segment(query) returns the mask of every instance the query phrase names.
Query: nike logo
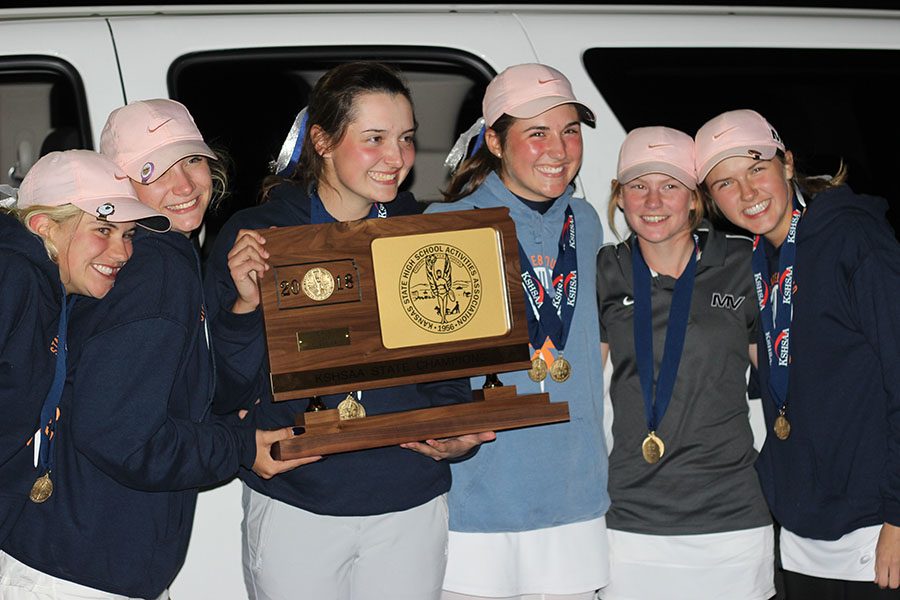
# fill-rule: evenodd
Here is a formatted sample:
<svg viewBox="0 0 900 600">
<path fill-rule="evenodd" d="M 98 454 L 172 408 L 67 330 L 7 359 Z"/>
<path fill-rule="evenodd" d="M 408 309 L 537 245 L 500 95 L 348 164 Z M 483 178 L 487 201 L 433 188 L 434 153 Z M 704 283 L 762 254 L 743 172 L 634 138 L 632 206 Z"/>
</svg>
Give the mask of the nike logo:
<svg viewBox="0 0 900 600">
<path fill-rule="evenodd" d="M 653 149 L 662 147 L 666 147 L 670 146 L 670 144 L 664 143 L 660 143 L 658 144 L 650 144 L 649 143 L 648 148 Z"/>
<path fill-rule="evenodd" d="M 153 133 L 155 132 L 161 127 L 170 121 L 172 119 L 167 119 L 154 127 L 147 126 L 149 127 L 147 129 L 149 133 Z"/>
<path fill-rule="evenodd" d="M 558 80 L 554 78 L 550 78 L 552 79 L 542 80 L 538 79 L 538 84 L 542 85 Z"/>
<path fill-rule="evenodd" d="M 713 140 L 716 140 L 720 138 L 720 137 L 736 128 L 734 127 L 730 127 L 730 128 L 715 134 L 712 137 Z"/>
<path fill-rule="evenodd" d="M 630 306 L 634 304 L 634 299 L 628 296 L 625 296 L 622 301 L 623 306 Z"/>
</svg>

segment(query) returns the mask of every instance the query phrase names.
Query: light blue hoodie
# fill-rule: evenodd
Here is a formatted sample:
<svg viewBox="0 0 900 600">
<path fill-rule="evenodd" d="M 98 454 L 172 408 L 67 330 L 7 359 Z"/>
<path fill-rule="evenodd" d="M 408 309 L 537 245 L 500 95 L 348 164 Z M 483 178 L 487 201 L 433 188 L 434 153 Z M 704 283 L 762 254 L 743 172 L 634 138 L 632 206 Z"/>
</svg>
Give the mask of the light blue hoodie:
<svg viewBox="0 0 900 600">
<path fill-rule="evenodd" d="M 609 507 L 607 488 L 608 461 L 603 432 L 603 385 L 596 291 L 596 256 L 603 238 L 600 220 L 594 208 L 583 199 L 573 197 L 571 186 L 543 216 L 526 206 L 507 189 L 496 174 L 491 174 L 475 192 L 453 203 L 434 203 L 427 208 L 428 213 L 497 207 L 507 207 L 515 223 L 518 238 L 538 277 L 550 292 L 551 262 L 556 260 L 566 207 L 572 206 L 576 223 L 578 270 L 578 293 L 575 311 L 564 354 L 572 366 L 572 377 L 564 383 L 556 383 L 548 376 L 543 383 L 552 400 L 569 402 L 570 422 L 499 432 L 495 442 L 483 445 L 472 459 L 452 465 L 453 481 L 449 496 L 450 530 L 462 532 L 519 532 L 590 520 L 604 515 Z M 540 393 L 541 385 L 531 380 L 525 371 L 498 374 L 505 386 L 515 385 L 519 394 Z M 484 377 L 471 379 L 472 389 L 481 389 Z"/>
</svg>

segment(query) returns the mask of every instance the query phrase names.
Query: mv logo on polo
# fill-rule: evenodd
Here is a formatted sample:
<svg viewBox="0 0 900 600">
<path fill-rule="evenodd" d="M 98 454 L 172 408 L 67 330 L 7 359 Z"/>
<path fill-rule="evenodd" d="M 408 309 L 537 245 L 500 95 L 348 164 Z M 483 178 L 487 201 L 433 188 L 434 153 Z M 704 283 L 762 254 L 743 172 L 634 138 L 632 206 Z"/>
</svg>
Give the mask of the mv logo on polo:
<svg viewBox="0 0 900 600">
<path fill-rule="evenodd" d="M 423 330 L 433 333 L 451 333 L 463 328 L 471 321 L 482 301 L 482 283 L 477 266 L 469 256 L 457 247 L 447 244 L 432 244 L 419 249 L 405 262 L 400 274 L 400 295 L 407 317 Z"/>
<path fill-rule="evenodd" d="M 714 308 L 722 308 L 730 310 L 735 310 L 739 309 L 745 300 L 745 296 L 734 296 L 733 294 L 713 292 L 711 299 L 711 306 Z"/>
</svg>

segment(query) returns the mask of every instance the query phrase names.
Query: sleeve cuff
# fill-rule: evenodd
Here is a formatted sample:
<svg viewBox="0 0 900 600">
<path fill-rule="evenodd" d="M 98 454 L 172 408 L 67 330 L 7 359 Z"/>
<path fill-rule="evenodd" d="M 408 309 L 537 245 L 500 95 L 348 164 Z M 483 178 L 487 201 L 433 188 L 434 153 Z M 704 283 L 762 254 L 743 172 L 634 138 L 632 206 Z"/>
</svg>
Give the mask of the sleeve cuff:
<svg viewBox="0 0 900 600">
<path fill-rule="evenodd" d="M 217 320 L 214 329 L 219 336 L 226 339 L 236 337 L 243 339 L 248 335 L 262 330 L 263 324 L 262 311 L 259 307 L 250 313 L 238 314 L 233 313 L 230 311 L 222 311 Z"/>
</svg>

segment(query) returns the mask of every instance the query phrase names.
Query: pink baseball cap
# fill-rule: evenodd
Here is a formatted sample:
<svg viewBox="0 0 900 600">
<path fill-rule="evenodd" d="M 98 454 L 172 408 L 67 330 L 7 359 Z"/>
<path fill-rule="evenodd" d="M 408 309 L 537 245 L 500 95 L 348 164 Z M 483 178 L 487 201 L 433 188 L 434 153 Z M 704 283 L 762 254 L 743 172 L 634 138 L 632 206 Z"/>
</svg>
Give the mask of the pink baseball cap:
<svg viewBox="0 0 900 600">
<path fill-rule="evenodd" d="M 68 150 L 48 153 L 33 165 L 24 178 L 17 194 L 17 207 L 74 205 L 99 220 L 116 223 L 133 221 L 151 231 L 166 232 L 170 227 L 169 219 L 138 201 L 130 179 L 109 158 L 90 150 Z"/>
<path fill-rule="evenodd" d="M 216 159 L 217 157 L 205 142 L 190 113 L 182 103 L 168 99 L 154 99 L 133 102 L 114 110 L 109 116 L 101 134 L 100 151 L 111 159 L 134 181 L 144 184 L 152 183 L 177 162 L 189 156 L 198 155 Z"/>
<path fill-rule="evenodd" d="M 620 149 L 617 171 L 618 182 L 625 183 L 649 173 L 660 173 L 673 177 L 690 189 L 696 189 L 697 180 L 694 168 L 694 141 L 690 136 L 679 130 L 661 126 L 639 127 L 628 133 Z"/>
<path fill-rule="evenodd" d="M 750 109 L 740 109 L 722 113 L 710 120 L 699 129 L 695 137 L 695 150 L 696 168 L 699 182 L 704 181 L 709 172 L 720 162 L 727 158 L 740 156 L 768 160 L 772 159 L 778 151 L 785 152 L 785 146 L 774 127 L 760 114 Z"/>
<path fill-rule="evenodd" d="M 565 104 L 575 104 L 582 121 L 591 126 L 595 126 L 595 116 L 589 108 L 575 98 L 570 82 L 562 73 L 552 67 L 535 63 L 527 63 L 509 67 L 496 76 L 487 87 L 483 101 L 483 112 L 486 126 L 491 127 L 504 113 L 516 118 L 531 118 L 555 107 Z"/>
</svg>

